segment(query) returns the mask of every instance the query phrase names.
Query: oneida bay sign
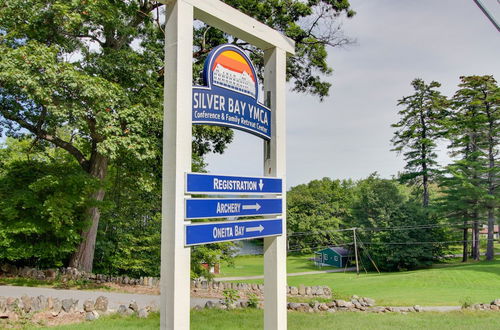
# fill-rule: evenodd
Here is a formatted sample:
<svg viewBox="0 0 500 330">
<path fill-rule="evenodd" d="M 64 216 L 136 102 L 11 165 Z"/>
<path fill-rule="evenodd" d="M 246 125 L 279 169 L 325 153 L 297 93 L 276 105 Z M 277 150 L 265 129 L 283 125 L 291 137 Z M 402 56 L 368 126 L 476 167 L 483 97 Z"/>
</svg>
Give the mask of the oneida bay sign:
<svg viewBox="0 0 500 330">
<path fill-rule="evenodd" d="M 226 44 L 217 47 L 209 53 L 204 65 L 203 78 L 205 86 L 194 86 L 192 104 L 193 108 L 192 117 L 193 124 L 204 124 L 225 126 L 245 131 L 268 140 L 271 136 L 271 114 L 269 109 L 258 102 L 259 85 L 255 69 L 251 61 L 241 49 L 233 45 Z"/>
</svg>

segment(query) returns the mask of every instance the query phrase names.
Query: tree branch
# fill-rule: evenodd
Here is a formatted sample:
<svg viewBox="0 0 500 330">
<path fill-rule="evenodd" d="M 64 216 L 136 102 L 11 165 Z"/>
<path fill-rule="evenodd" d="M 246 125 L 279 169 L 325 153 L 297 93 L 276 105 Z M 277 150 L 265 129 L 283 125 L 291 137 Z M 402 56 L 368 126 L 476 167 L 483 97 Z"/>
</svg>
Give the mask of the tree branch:
<svg viewBox="0 0 500 330">
<path fill-rule="evenodd" d="M 65 150 L 75 157 L 75 158 L 82 168 L 87 171 L 88 169 L 88 161 L 82 152 L 72 144 L 59 138 L 59 137 L 52 135 L 43 129 L 28 122 L 24 119 L 18 116 L 11 113 L 5 112 L 1 114 L 7 119 L 13 121 L 17 123 L 22 127 L 28 130 L 34 134 L 38 138 L 43 139 Z"/>
</svg>

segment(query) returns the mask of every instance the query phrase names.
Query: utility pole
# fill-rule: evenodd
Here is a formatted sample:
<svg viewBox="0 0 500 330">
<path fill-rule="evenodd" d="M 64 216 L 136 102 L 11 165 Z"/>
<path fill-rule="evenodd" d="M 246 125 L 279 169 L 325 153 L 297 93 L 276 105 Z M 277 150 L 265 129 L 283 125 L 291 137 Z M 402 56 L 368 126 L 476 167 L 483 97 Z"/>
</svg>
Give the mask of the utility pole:
<svg viewBox="0 0 500 330">
<path fill-rule="evenodd" d="M 354 244 L 355 252 L 356 270 L 358 277 L 359 275 L 359 270 L 358 255 L 357 248 L 356 233 L 356 229 L 358 228 L 353 228 L 353 232 Z"/>
</svg>

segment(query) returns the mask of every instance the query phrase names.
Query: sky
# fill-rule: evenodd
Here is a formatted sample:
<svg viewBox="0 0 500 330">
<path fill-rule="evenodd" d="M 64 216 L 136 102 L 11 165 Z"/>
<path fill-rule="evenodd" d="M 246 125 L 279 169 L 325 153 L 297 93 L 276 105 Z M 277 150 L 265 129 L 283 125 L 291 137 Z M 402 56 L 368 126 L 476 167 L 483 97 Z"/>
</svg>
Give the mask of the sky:
<svg viewBox="0 0 500 330">
<path fill-rule="evenodd" d="M 390 125 L 398 121 L 397 99 L 413 94 L 413 89 L 410 84 L 413 79 L 422 78 L 428 83 L 433 80 L 442 83 L 441 92 L 449 97 L 456 91 L 460 76 L 490 74 L 500 81 L 500 34 L 472 0 L 350 0 L 352 8 L 358 13 L 352 18 L 343 22 L 343 29 L 349 37 L 356 39 L 356 44 L 343 48 L 329 48 L 328 62 L 335 72 L 326 79 L 333 84 L 329 97 L 322 102 L 316 97 L 287 91 L 287 172 L 285 180 L 288 188 L 324 177 L 335 179 L 362 179 L 375 172 L 384 178 L 390 178 L 403 170 L 405 163 L 402 156 L 392 151 L 390 141 L 395 130 Z M 238 175 L 263 175 L 262 165 L 263 161 L 262 140 L 247 133 L 235 131 L 235 138 L 223 155 L 209 154 L 207 170 L 212 173 Z M 496 0 L 482 0 L 488 9 L 500 21 L 500 3 Z M 443 164 L 449 162 L 445 143 L 440 143 L 439 159 Z"/>
</svg>

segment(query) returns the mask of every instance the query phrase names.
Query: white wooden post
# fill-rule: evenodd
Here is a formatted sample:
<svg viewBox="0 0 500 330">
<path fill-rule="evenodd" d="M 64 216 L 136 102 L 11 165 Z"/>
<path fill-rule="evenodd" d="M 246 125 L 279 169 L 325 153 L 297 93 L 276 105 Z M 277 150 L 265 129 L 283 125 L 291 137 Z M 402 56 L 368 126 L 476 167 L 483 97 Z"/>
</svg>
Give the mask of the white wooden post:
<svg viewBox="0 0 500 330">
<path fill-rule="evenodd" d="M 190 248 L 184 246 L 184 179 L 184 173 L 191 171 L 191 150 L 192 130 L 191 126 L 192 92 L 192 55 L 193 33 L 193 6 L 181 0 L 167 2 L 165 49 L 164 122 L 163 126 L 162 207 L 161 260 L 161 329 L 187 330 L 190 326 Z"/>
<path fill-rule="evenodd" d="M 264 90 L 272 111 L 272 137 L 268 145 L 270 158 L 264 160 L 264 176 L 283 177 L 283 192 L 282 196 L 283 204 L 283 232 L 281 236 L 264 238 L 264 330 L 287 330 L 287 298 L 286 287 L 287 283 L 286 266 L 287 247 L 286 242 L 286 148 L 285 140 L 286 136 L 286 91 L 286 52 L 280 48 L 274 47 L 266 50 L 264 56 L 265 67 L 264 72 Z"/>
</svg>

